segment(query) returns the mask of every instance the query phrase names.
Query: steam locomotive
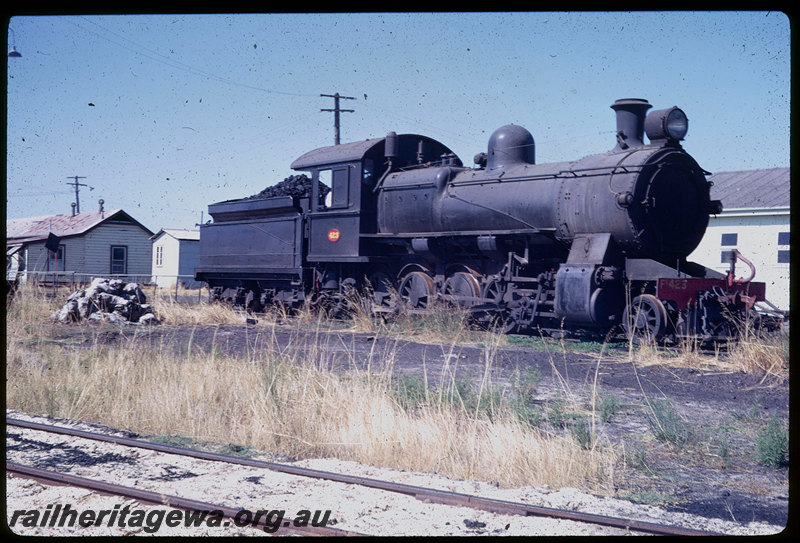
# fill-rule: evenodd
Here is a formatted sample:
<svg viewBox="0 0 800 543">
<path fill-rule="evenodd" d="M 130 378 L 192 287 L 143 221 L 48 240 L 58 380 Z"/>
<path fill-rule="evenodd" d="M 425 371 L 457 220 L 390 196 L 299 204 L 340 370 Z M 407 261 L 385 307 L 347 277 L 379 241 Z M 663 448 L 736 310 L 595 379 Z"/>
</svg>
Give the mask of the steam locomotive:
<svg viewBox="0 0 800 543">
<path fill-rule="evenodd" d="M 764 322 L 765 283 L 735 278 L 735 252 L 727 275 L 686 260 L 702 239 L 711 215 L 722 212 L 722 202 L 710 198 L 709 174 L 680 146 L 688 128 L 687 116 L 677 107 L 651 111 L 646 99 L 621 99 L 610 106 L 616 113 L 616 146 L 609 151 L 570 162 L 536 164 L 534 137 L 521 126 L 507 124 L 490 135 L 487 151 L 476 154 L 473 167 L 467 167 L 446 145 L 426 136 L 390 132 L 384 137 L 314 149 L 295 159 L 290 168 L 310 175 L 310 189 L 307 194 L 230 200 L 209 205 L 212 220 L 200 228 L 200 261 L 195 279 L 207 282 L 215 299 L 234 303 L 257 313 L 270 304 L 340 308 L 350 292 L 368 286 L 375 312 L 426 311 L 440 301 L 461 305 L 480 318 L 502 323 L 506 332 L 533 330 L 548 334 L 626 332 L 630 337 L 718 339 L 737 335 L 743 321 Z"/>
</svg>

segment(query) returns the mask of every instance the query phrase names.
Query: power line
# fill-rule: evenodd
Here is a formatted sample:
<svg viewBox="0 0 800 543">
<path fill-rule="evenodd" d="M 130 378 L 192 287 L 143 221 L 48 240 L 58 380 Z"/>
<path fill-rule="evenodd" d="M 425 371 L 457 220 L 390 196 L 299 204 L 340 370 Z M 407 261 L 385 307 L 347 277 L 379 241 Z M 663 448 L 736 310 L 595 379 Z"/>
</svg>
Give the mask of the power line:
<svg viewBox="0 0 800 543">
<path fill-rule="evenodd" d="M 147 54 L 110 39 L 107 37 L 80 26 L 71 20 L 70 22 L 74 25 L 83 30 L 91 33 L 107 41 L 134 53 L 174 68 L 199 76 L 225 83 L 231 85 L 269 93 L 300 97 L 312 97 L 317 95 L 311 94 L 297 93 L 268 89 L 247 84 L 223 78 L 214 74 L 206 72 L 189 65 L 162 55 L 143 46 L 119 34 L 114 32 L 91 20 L 85 17 L 80 18 L 127 42 L 149 53 Z"/>
</svg>

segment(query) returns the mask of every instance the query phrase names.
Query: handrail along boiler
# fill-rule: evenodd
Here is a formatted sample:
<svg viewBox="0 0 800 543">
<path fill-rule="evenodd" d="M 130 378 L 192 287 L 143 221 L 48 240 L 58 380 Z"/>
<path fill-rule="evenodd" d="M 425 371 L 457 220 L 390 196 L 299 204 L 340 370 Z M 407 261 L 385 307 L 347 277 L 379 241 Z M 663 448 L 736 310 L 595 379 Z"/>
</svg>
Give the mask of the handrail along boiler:
<svg viewBox="0 0 800 543">
<path fill-rule="evenodd" d="M 447 146 L 426 136 L 390 132 L 386 137 L 314 149 L 292 162 L 292 169 L 310 174 L 310 195 L 222 201 L 208 206 L 213 221 L 201 226 L 198 280 L 207 281 L 216 299 L 231 301 L 258 312 L 273 302 L 295 307 L 306 303 L 331 309 L 339 308 L 347 292 L 369 285 L 376 311 L 424 311 L 438 298 L 469 308 L 477 316 L 498 318 L 508 332 L 528 329 L 552 333 L 577 332 L 606 333 L 621 326 L 630 336 L 726 338 L 737 334 L 740 319 L 774 323 L 775 312 L 764 311 L 765 283 L 734 279 L 734 261 L 727 275 L 686 260 L 705 234 L 710 215 L 722 212 L 722 202 L 711 199 L 707 174 L 681 146 L 689 124 L 684 112 L 676 107 L 652 111 L 646 99 L 622 99 L 610 106 L 616 113 L 616 146 L 609 151 L 568 162 L 536 164 L 534 139 L 526 128 L 506 124 L 491 135 L 487 150 L 474 156 L 475 167 L 467 167 Z M 322 197 L 320 186 L 331 187 L 327 200 Z"/>
</svg>

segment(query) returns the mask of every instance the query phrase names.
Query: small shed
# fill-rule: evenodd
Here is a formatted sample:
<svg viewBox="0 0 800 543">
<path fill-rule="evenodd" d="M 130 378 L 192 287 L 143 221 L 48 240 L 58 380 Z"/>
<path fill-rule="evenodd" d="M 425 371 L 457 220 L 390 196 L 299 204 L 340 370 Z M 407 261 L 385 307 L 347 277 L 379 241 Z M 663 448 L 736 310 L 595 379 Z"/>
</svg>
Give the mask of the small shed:
<svg viewBox="0 0 800 543">
<path fill-rule="evenodd" d="M 204 284 L 194 280 L 194 273 L 199 261 L 199 231 L 195 230 L 169 229 L 162 229 L 151 237 L 153 247 L 152 274 L 152 282 L 161 287 L 172 287 L 180 284 L 187 288 L 198 288 Z"/>
<path fill-rule="evenodd" d="M 777 168 L 716 173 L 708 178 L 712 183 L 711 197 L 722 201 L 723 209 L 721 214 L 711 217 L 704 238 L 689 259 L 721 272 L 727 271 L 730 267 L 730 253 L 735 248 L 756 267 L 756 274 L 754 280 L 766 283 L 766 299 L 785 311 L 790 308 L 790 167 Z M 749 276 L 749 268 L 739 261 L 736 270 L 736 278 Z"/>
<path fill-rule="evenodd" d="M 24 282 L 30 280 L 89 282 L 94 277 L 114 277 L 134 282 L 147 282 L 150 277 L 152 254 L 151 231 L 121 209 L 105 211 L 101 208 L 98 212 L 61 215 L 53 215 L 7 220 L 7 280 Z"/>
</svg>

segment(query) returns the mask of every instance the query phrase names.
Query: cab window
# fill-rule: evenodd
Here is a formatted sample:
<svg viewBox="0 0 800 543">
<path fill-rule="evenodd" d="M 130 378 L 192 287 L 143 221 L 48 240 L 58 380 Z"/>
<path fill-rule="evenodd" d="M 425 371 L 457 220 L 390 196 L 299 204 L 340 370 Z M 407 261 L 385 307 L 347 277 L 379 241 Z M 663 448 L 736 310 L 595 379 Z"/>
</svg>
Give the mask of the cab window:
<svg viewBox="0 0 800 543">
<path fill-rule="evenodd" d="M 320 170 L 318 175 L 320 181 L 332 189 L 325 199 L 325 206 L 328 208 L 344 208 L 348 207 L 349 201 L 349 168 L 345 167 L 332 170 Z"/>
</svg>

